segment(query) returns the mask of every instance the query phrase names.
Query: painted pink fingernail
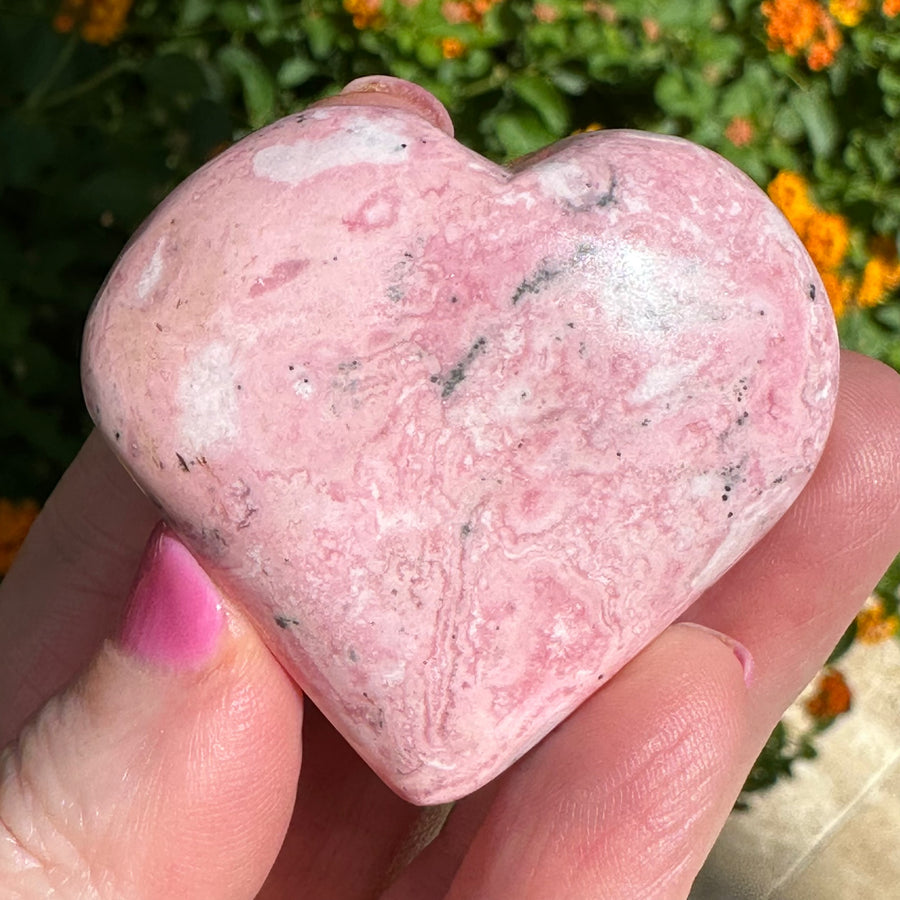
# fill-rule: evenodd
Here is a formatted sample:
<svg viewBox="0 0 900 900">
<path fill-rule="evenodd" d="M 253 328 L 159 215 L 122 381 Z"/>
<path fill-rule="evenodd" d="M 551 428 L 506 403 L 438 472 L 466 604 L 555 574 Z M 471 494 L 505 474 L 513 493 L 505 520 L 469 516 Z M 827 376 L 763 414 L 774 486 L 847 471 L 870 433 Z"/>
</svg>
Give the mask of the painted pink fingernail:
<svg viewBox="0 0 900 900">
<path fill-rule="evenodd" d="M 746 646 L 729 635 L 703 625 L 691 622 L 681 622 L 680 624 L 695 628 L 716 638 L 730 648 L 741 665 L 743 672 L 743 678 L 746 685 L 750 686 L 753 680 L 755 668 L 754 657 Z"/>
<path fill-rule="evenodd" d="M 147 544 L 131 593 L 118 639 L 123 649 L 147 661 L 180 670 L 200 668 L 212 655 L 225 622 L 220 595 L 198 563 L 165 523 L 160 523 L 154 530 Z"/>
</svg>

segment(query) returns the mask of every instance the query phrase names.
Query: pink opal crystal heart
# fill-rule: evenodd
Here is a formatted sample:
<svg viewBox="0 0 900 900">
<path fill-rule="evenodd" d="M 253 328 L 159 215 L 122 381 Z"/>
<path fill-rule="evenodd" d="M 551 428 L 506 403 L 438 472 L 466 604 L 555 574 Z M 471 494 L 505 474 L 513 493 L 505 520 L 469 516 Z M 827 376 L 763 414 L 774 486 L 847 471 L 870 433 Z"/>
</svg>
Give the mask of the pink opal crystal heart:
<svg viewBox="0 0 900 900">
<path fill-rule="evenodd" d="M 430 98 L 410 107 L 359 102 L 345 93 L 340 105 L 315 107 L 247 137 L 187 180 L 150 217 L 113 269 L 91 313 L 84 344 L 84 386 L 91 414 L 141 486 L 153 497 L 217 583 L 247 609 L 288 671 L 385 781 L 414 803 L 434 803 L 462 796 L 507 767 L 617 671 L 759 539 L 797 496 L 817 462 L 830 427 L 837 384 L 837 335 L 824 287 L 796 235 L 761 191 L 722 158 L 679 139 L 617 130 L 573 137 L 507 170 L 456 144 Z"/>
</svg>

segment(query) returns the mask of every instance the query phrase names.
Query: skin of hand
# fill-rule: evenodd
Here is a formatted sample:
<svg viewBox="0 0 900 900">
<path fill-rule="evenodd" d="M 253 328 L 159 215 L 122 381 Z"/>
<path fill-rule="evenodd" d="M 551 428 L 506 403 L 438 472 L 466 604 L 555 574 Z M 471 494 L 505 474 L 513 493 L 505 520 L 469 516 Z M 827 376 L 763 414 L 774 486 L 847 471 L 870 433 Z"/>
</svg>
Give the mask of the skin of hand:
<svg viewBox="0 0 900 900">
<path fill-rule="evenodd" d="M 328 900 L 544 900 L 548 897 L 671 900 L 685 897 L 765 740 L 789 703 L 816 673 L 900 545 L 900 377 L 877 362 L 845 353 L 836 419 L 823 459 L 800 498 L 771 532 L 674 623 L 509 771 L 454 806 L 437 838 L 421 849 L 446 811 L 410 807 L 383 785 L 296 688 L 235 603 L 220 595 L 172 534 L 154 530 L 160 512 L 141 494 L 97 434 L 91 436 L 47 503 L 0 589 L 0 748 L 0 895 L 12 898 L 282 898 L 307 897 Z M 451 133 L 449 118 L 425 93 L 375 79 L 348 86 L 354 100 L 410 108 Z"/>
</svg>

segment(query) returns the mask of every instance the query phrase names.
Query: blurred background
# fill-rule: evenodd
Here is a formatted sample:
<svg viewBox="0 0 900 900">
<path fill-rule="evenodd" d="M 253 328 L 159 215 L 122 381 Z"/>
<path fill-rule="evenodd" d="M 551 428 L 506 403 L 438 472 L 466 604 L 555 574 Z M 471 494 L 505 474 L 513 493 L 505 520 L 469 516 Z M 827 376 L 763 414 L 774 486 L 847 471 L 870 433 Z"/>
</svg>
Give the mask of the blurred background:
<svg viewBox="0 0 900 900">
<path fill-rule="evenodd" d="M 328 94 L 357 76 L 386 72 L 418 82 L 445 102 L 462 142 L 500 163 L 580 131 L 624 127 L 682 135 L 723 154 L 766 189 L 804 241 L 827 286 L 844 344 L 900 368 L 900 265 L 897 242 L 900 220 L 900 0 L 337 0 L 175 0 L 0 0 L 0 578 L 37 512 L 91 427 L 83 407 L 78 372 L 81 331 L 88 308 L 118 253 L 143 218 L 185 176 L 247 133 Z M 801 714 L 777 728 L 748 782 L 741 804 L 816 755 L 819 737 L 851 709 L 858 688 L 840 666 L 847 652 L 898 641 L 897 591 L 900 565 L 895 562 L 800 705 Z"/>
</svg>

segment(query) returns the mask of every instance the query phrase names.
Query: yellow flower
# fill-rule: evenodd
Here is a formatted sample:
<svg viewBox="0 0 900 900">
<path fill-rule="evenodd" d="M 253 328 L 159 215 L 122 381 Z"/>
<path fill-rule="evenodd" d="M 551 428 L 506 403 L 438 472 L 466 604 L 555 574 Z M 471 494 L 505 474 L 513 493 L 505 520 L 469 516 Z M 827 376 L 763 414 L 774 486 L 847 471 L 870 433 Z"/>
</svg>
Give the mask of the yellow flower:
<svg viewBox="0 0 900 900">
<path fill-rule="evenodd" d="M 78 27 L 83 39 L 88 42 L 103 45 L 109 44 L 116 40 L 124 31 L 128 14 L 132 5 L 132 0 L 63 0 L 53 21 L 54 29 L 62 33 L 68 33 Z"/>
<path fill-rule="evenodd" d="M 815 719 L 826 722 L 850 710 L 852 698 L 850 690 L 842 673 L 835 669 L 831 669 L 826 671 L 820 676 L 815 694 L 806 702 L 806 710 Z"/>
<path fill-rule="evenodd" d="M 895 614 L 887 615 L 882 600 L 873 596 L 856 617 L 856 637 L 861 643 L 868 644 L 880 643 L 896 635 L 900 629 L 900 618 Z"/>
<path fill-rule="evenodd" d="M 9 569 L 15 556 L 18 551 L 39 511 L 38 504 L 32 500 L 27 500 L 16 502 L 0 497 L 0 575 L 4 575 Z"/>
<path fill-rule="evenodd" d="M 840 265 L 843 260 L 849 245 L 849 227 L 846 219 L 838 213 L 831 213 L 816 209 L 806 220 L 801 236 L 810 255 L 820 272 L 835 269 Z"/>
<path fill-rule="evenodd" d="M 798 234 L 802 232 L 808 219 L 813 215 L 815 208 L 810 198 L 808 185 L 805 179 L 799 174 L 787 171 L 780 171 L 768 186 L 767 193 L 773 202 L 785 216 Z"/>
<path fill-rule="evenodd" d="M 829 11 L 834 18 L 842 25 L 846 27 L 854 27 L 859 24 L 863 17 L 870 7 L 870 0 L 830 0 L 829 5 Z"/>
<path fill-rule="evenodd" d="M 869 259 L 863 271 L 862 281 L 857 299 L 859 306 L 864 307 L 872 307 L 883 301 L 888 294 L 900 286 L 900 265 L 895 255 L 893 258 L 877 254 Z"/>
</svg>

